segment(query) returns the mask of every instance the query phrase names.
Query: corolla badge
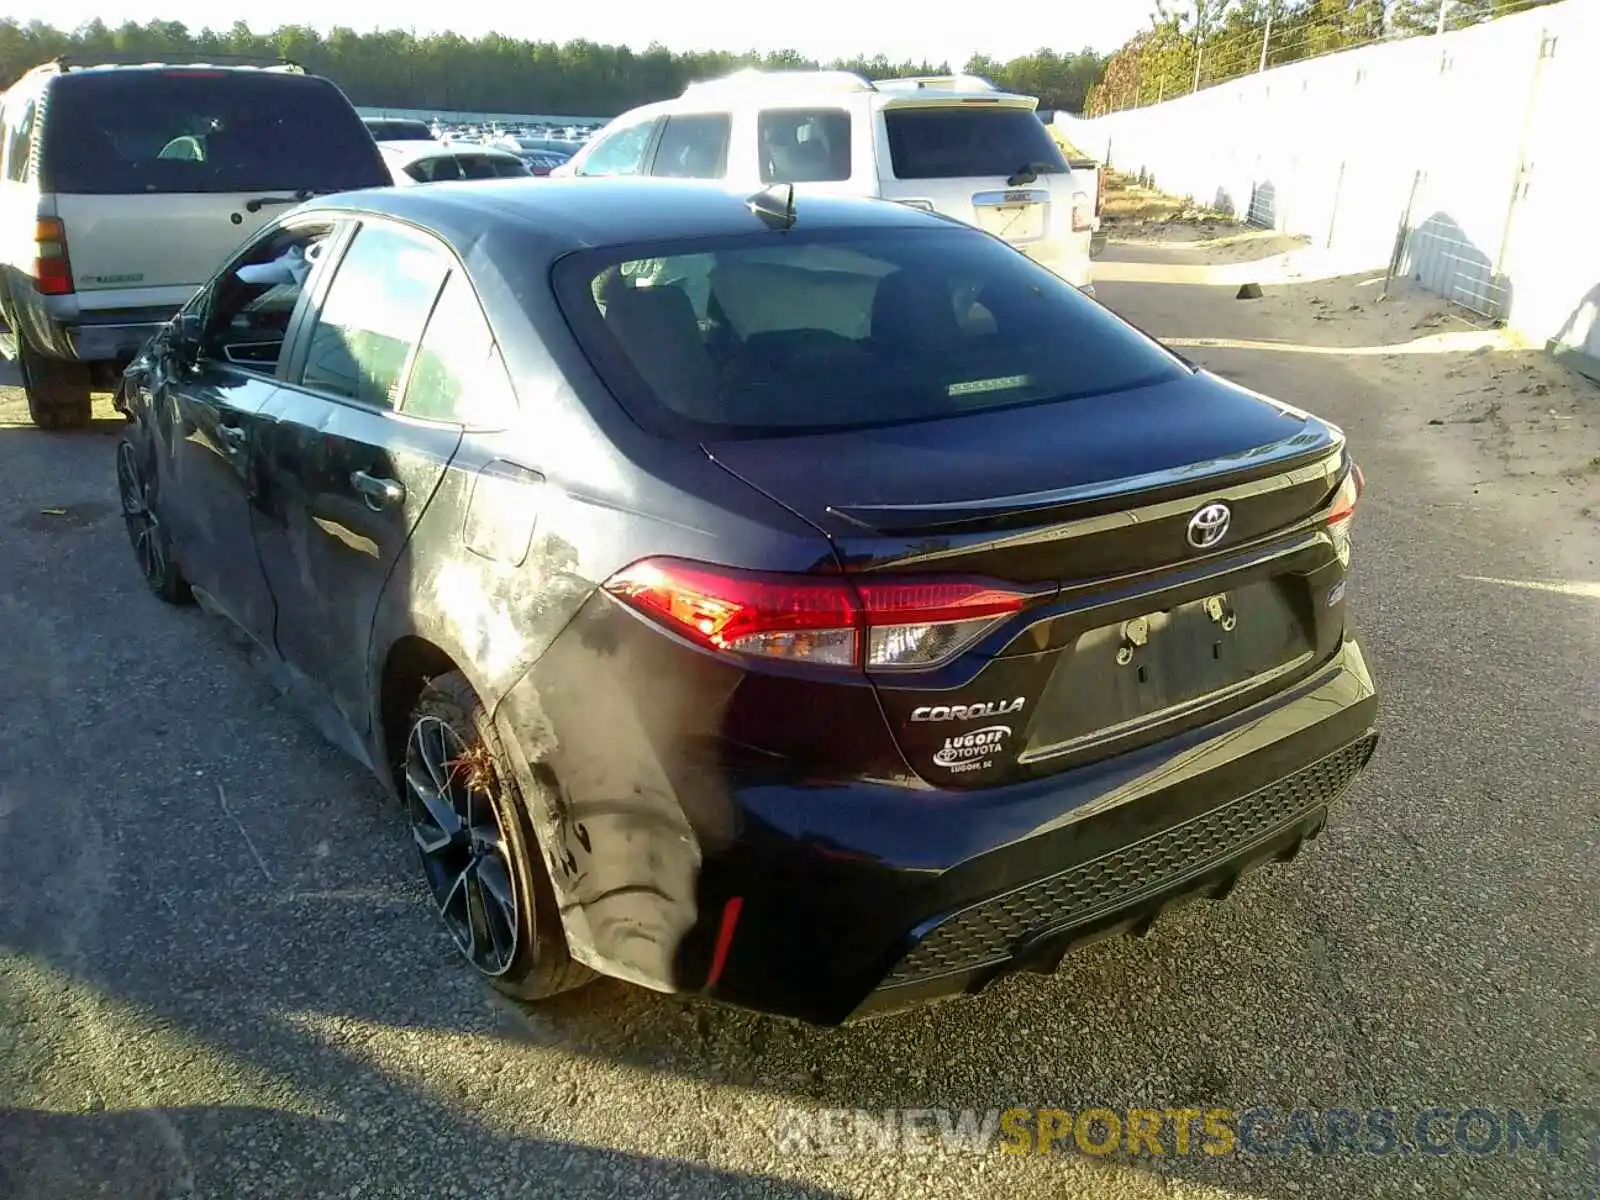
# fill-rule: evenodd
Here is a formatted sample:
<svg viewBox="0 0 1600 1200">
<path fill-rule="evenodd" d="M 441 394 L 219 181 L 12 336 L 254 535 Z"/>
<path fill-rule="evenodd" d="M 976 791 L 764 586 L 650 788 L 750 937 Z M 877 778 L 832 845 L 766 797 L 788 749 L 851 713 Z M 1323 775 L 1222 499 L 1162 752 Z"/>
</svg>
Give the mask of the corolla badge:
<svg viewBox="0 0 1600 1200">
<path fill-rule="evenodd" d="M 972 720 L 1008 715 L 1021 712 L 1026 704 L 1025 697 L 1018 697 L 1008 701 L 1003 700 L 951 705 L 921 706 L 914 709 L 910 718 L 912 722 L 938 722 Z"/>
<path fill-rule="evenodd" d="M 1197 549 L 1208 549 L 1218 544 L 1227 535 L 1231 522 L 1231 512 L 1228 506 L 1220 502 L 1213 502 L 1202 507 L 1190 518 L 1187 529 L 1187 539 L 1190 545 Z"/>
</svg>

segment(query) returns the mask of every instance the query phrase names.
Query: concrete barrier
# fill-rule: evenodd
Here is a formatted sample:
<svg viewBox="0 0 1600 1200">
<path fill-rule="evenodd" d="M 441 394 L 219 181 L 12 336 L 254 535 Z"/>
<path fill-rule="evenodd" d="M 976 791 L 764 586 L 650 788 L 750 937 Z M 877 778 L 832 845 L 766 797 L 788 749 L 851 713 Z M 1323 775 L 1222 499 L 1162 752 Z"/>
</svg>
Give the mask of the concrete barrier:
<svg viewBox="0 0 1600 1200">
<path fill-rule="evenodd" d="M 1150 174 L 1158 188 L 1224 209 L 1255 224 L 1310 238 L 1313 246 L 1350 263 L 1378 267 L 1393 261 L 1402 274 L 1482 317 L 1503 320 L 1600 377 L 1600 7 L 1592 0 L 1566 0 L 1455 32 L 1383 43 L 1253 74 L 1164 103 L 1087 120 L 1057 113 L 1056 121 L 1071 141 L 1125 172 Z"/>
</svg>

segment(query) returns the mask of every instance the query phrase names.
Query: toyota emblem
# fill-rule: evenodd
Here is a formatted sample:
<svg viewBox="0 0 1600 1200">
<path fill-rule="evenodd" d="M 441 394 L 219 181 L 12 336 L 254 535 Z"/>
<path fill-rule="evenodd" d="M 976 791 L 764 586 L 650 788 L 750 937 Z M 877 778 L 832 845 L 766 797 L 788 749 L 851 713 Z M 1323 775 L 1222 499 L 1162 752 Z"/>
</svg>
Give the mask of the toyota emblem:
<svg viewBox="0 0 1600 1200">
<path fill-rule="evenodd" d="M 1231 522 L 1231 512 L 1227 505 L 1220 502 L 1213 502 L 1202 507 L 1190 518 L 1187 528 L 1187 539 L 1190 545 L 1197 549 L 1209 549 L 1221 542 L 1227 533 Z"/>
</svg>

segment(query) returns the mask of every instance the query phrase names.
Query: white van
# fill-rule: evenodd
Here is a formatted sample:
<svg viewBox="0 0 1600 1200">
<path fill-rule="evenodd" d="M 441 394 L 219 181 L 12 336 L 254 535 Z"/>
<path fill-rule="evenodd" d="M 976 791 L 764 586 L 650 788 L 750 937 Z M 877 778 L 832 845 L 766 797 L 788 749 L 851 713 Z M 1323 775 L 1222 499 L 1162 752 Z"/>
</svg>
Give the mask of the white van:
<svg viewBox="0 0 1600 1200">
<path fill-rule="evenodd" d="M 0 98 L 0 314 L 7 326 L 0 348 L 19 361 L 33 422 L 46 428 L 78 428 L 89 421 L 91 386 L 108 386 L 117 372 L 239 245 L 282 208 L 319 193 L 390 185 L 390 173 L 359 115 L 336 85 L 284 63 L 241 65 L 237 60 L 184 63 L 131 61 L 139 56 L 98 54 L 65 57 L 31 70 Z"/>
<path fill-rule="evenodd" d="M 680 97 L 625 112 L 552 175 L 648 175 L 719 179 L 757 189 L 775 183 L 793 183 L 798 194 L 825 192 L 881 198 L 938 212 L 994 233 L 1076 286 L 1090 290 L 1091 243 L 1098 228 L 1099 166 L 1065 158 L 1036 113 L 1037 98 L 1003 92 L 976 76 L 925 77 L 872 81 L 841 71 L 747 71 L 688 87 Z"/>
</svg>

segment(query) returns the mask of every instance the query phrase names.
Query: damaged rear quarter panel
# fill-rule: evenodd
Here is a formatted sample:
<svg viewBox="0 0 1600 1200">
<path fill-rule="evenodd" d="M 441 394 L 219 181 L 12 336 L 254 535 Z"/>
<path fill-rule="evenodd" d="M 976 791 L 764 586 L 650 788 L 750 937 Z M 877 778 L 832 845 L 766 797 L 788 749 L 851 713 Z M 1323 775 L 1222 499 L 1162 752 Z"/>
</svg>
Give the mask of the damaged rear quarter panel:
<svg viewBox="0 0 1600 1200">
<path fill-rule="evenodd" d="M 381 686 L 387 654 L 403 637 L 420 637 L 440 648 L 459 666 L 493 715 L 542 850 L 573 957 L 607 974 L 663 991 L 699 984 L 679 979 L 683 942 L 701 919 L 696 900 L 704 832 L 726 822 L 729 803 L 714 779 L 697 781 L 689 810 L 660 753 L 681 749 L 683 728 L 716 732 L 717 710 L 702 679 L 690 681 L 630 660 L 627 647 L 573 618 L 590 608 L 616 610 L 597 587 L 623 566 L 656 553 L 795 570 L 813 566 L 827 545 L 817 532 L 716 467 L 695 447 L 642 434 L 620 447 L 578 419 L 534 417 L 519 430 L 466 434 L 390 581 L 376 616 L 371 667 L 375 718 L 382 718 Z M 552 407 L 571 415 L 574 398 L 565 384 L 550 388 L 535 415 Z M 611 617 L 635 626 L 637 617 L 613 612 Z"/>
</svg>

